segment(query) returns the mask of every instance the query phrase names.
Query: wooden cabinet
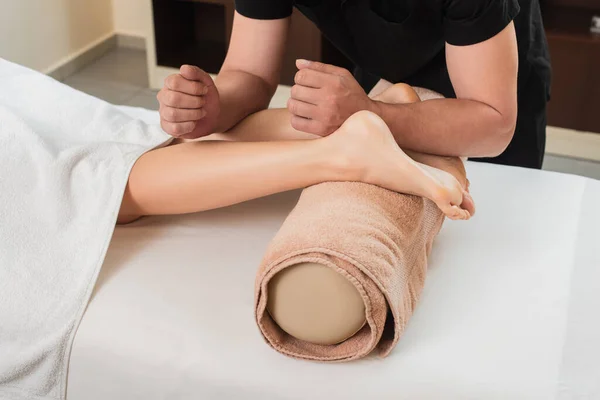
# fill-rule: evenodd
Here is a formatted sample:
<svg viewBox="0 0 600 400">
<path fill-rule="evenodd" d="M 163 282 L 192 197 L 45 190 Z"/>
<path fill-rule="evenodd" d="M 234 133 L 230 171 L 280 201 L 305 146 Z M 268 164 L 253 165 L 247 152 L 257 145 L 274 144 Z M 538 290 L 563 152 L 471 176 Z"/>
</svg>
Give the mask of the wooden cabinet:
<svg viewBox="0 0 600 400">
<path fill-rule="evenodd" d="M 552 98 L 549 104 L 548 115 L 548 124 L 564 128 L 600 133 L 600 34 L 590 33 L 592 15 L 600 15 L 600 0 L 548 0 L 542 3 L 544 21 L 550 49 L 553 71 Z"/>
<path fill-rule="evenodd" d="M 553 70 L 552 96 L 548 111 L 548 123 L 553 126 L 600 133 L 600 34 L 594 34 L 589 31 L 592 15 L 600 15 L 600 0 L 541 0 L 545 25 L 551 54 Z M 223 63 L 229 42 L 234 12 L 234 0 L 152 0 L 153 8 L 154 36 L 150 42 L 155 41 L 150 64 L 152 68 L 153 86 L 158 88 L 162 86 L 161 77 L 185 63 L 199 66 L 211 73 L 217 73 Z M 281 83 L 291 85 L 296 71 L 295 60 L 302 57 L 351 68 L 351 64 L 330 44 L 324 39 L 316 27 L 295 9 L 283 66 Z M 156 69 L 162 71 L 162 75 L 155 73 Z"/>
<path fill-rule="evenodd" d="M 177 68 L 183 64 L 197 65 L 211 73 L 217 73 L 223 63 L 229 43 L 234 12 L 234 0 L 153 0 L 153 14 L 156 63 L 157 67 L 168 67 Z M 326 62 L 349 67 L 348 61 L 332 46 L 323 38 L 319 30 L 298 11 L 293 11 L 290 34 L 284 60 L 281 83 L 291 85 L 296 72 L 295 59 L 302 58 Z"/>
</svg>

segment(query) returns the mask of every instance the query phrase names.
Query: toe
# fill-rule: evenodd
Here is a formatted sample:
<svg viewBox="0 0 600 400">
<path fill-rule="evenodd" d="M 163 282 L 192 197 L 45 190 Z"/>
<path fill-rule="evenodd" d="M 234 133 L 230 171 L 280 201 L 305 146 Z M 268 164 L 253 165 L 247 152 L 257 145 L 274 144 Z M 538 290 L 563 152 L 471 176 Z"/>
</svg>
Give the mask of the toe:
<svg viewBox="0 0 600 400">
<path fill-rule="evenodd" d="M 476 210 L 474 201 L 472 197 L 467 191 L 463 191 L 463 199 L 461 204 L 461 208 L 465 210 L 469 213 L 470 216 L 474 215 Z"/>
<path fill-rule="evenodd" d="M 462 210 L 458 206 L 452 205 L 448 205 L 448 207 L 444 210 L 445 209 L 442 210 L 446 216 L 452 220 L 455 220 L 462 219 Z"/>
<path fill-rule="evenodd" d="M 459 208 L 458 213 L 458 219 L 461 220 L 465 220 L 469 219 L 469 215 L 468 211 L 467 211 L 463 209 Z"/>
</svg>

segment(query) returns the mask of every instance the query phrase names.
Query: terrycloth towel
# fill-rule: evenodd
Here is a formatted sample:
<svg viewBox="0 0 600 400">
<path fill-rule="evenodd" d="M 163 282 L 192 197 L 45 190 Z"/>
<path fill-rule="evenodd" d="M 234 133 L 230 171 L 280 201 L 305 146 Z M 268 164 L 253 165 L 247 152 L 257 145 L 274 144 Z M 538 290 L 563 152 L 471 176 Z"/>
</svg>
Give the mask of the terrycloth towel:
<svg viewBox="0 0 600 400">
<path fill-rule="evenodd" d="M 129 172 L 136 159 L 148 150 L 168 142 L 169 138 L 157 127 L 151 127 L 126 115 L 109 104 L 63 85 L 43 75 L 0 59 L 0 399 L 64 399 L 69 354 L 75 331 L 83 314 L 110 241 Z"/>
<path fill-rule="evenodd" d="M 263 335 L 269 344 L 281 353 L 299 358 L 323 361 L 347 361 L 366 356 L 377 347 L 381 356 L 387 356 L 398 341 L 414 309 L 425 281 L 428 255 L 434 238 L 441 228 L 444 216 L 432 201 L 416 196 L 400 194 L 378 187 L 361 183 L 332 182 L 315 185 L 304 190 L 298 202 L 269 246 L 258 272 L 256 282 L 256 320 Z M 285 268 L 302 262 L 315 262 L 331 267 L 351 281 L 361 294 L 365 305 L 367 323 L 356 335 L 337 345 L 317 345 L 298 340 L 281 330 L 266 311 L 268 283 L 275 274 Z M 391 317 L 387 312 L 389 306 Z"/>
</svg>

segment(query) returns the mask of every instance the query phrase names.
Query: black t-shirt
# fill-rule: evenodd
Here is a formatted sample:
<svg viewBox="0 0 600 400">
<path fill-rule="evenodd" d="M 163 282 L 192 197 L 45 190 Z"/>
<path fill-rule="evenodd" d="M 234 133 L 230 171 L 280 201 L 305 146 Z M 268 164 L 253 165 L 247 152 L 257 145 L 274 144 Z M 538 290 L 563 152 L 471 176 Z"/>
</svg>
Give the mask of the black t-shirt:
<svg viewBox="0 0 600 400">
<path fill-rule="evenodd" d="M 468 45 L 481 42 L 492 37 L 501 31 L 519 12 L 518 0 L 435 0 L 428 3 L 435 3 L 431 9 L 438 12 L 443 25 L 445 42 L 455 45 Z M 294 6 L 314 6 L 325 1 L 343 3 L 343 0 L 235 0 L 236 11 L 245 16 L 254 19 L 280 19 L 290 16 Z M 372 9 L 386 20 L 397 23 L 402 22 L 410 11 L 410 6 L 407 1 L 397 0 L 371 0 L 370 4 Z"/>
<path fill-rule="evenodd" d="M 493 37 L 514 20 L 519 54 L 518 91 L 518 119 L 513 139 L 503 154 L 493 159 L 484 159 L 490 162 L 536 168 L 541 168 L 545 148 L 546 104 L 549 98 L 551 73 L 547 43 L 542 22 L 539 0 L 236 0 L 236 9 L 242 15 L 256 19 L 278 19 L 288 17 L 295 7 L 315 23 L 325 37 L 354 64 L 354 75 L 367 92 L 382 78 L 394 83 L 401 82 L 434 90 L 448 98 L 456 97 L 446 65 L 445 42 L 459 46 L 476 44 Z"/>
<path fill-rule="evenodd" d="M 236 11 L 247 17 L 257 19 L 280 19 L 291 15 L 293 7 L 297 8 L 316 24 L 327 38 L 355 64 L 357 77 L 366 90 L 382 77 L 393 82 L 403 81 L 413 85 L 427 87 L 454 98 L 454 92 L 448 74 L 445 61 L 444 42 L 459 46 L 476 44 L 494 36 L 514 20 L 516 29 L 519 49 L 519 87 L 523 86 L 533 76 L 538 79 L 546 91 L 544 98 L 549 95 L 550 67 L 546 39 L 544 34 L 538 0 L 236 0 Z"/>
</svg>

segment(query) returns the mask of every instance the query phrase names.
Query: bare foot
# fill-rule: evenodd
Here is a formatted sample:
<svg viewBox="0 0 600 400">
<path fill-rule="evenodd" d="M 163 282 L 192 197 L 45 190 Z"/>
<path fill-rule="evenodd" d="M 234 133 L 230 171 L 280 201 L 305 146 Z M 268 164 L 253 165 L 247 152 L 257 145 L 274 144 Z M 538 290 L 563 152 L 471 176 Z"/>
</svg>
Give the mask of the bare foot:
<svg viewBox="0 0 600 400">
<path fill-rule="evenodd" d="M 464 161 L 457 157 L 449 157 L 427 154 L 404 150 L 407 155 L 418 163 L 434 168 L 429 171 L 436 174 L 438 169 L 450 174 L 458 180 L 464 190 L 463 195 L 463 203 L 460 208 L 466 209 L 472 217 L 475 212 L 475 204 L 469 192 L 469 182 L 466 176 Z M 439 98 L 444 98 L 440 94 L 430 90 L 421 88 L 414 88 L 407 84 L 400 83 L 391 85 L 377 95 L 372 98 L 380 102 L 395 104 L 404 104 Z"/>
<path fill-rule="evenodd" d="M 461 185 L 463 189 L 463 202 L 460 207 L 468 210 L 471 216 L 474 216 L 476 210 L 474 201 L 469 192 L 470 183 L 466 176 L 465 166 L 463 161 L 458 157 L 448 157 L 405 151 L 407 155 L 420 164 L 425 164 L 426 167 L 432 167 L 433 171 L 441 170 L 454 176 Z"/>
<path fill-rule="evenodd" d="M 383 187 L 398 192 L 422 196 L 434 201 L 444 214 L 452 219 L 470 219 L 469 202 L 464 200 L 465 192 L 456 178 L 448 172 L 416 162 L 400 149 L 385 122 L 377 115 L 368 111 L 360 111 L 348 118 L 340 128 L 327 138 L 335 148 L 340 149 L 352 160 L 359 163 L 361 170 L 360 181 Z"/>
</svg>

